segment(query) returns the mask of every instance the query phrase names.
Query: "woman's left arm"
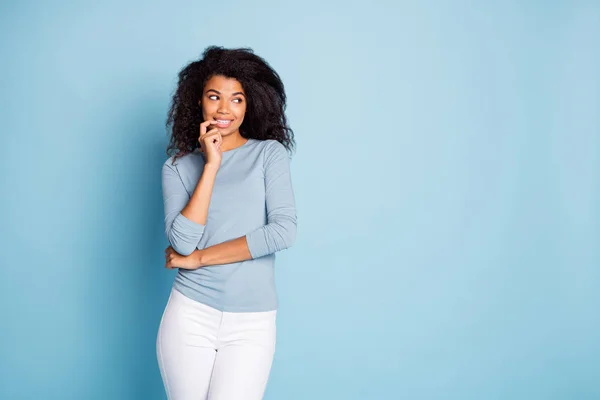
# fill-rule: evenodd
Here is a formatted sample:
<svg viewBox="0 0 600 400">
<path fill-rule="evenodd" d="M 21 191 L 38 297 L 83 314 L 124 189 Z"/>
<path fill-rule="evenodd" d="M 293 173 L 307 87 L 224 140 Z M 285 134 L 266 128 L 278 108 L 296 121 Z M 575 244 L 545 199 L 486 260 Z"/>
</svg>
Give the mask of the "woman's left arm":
<svg viewBox="0 0 600 400">
<path fill-rule="evenodd" d="M 286 148 L 279 142 L 273 140 L 265 151 L 265 190 L 267 217 L 267 224 L 250 232 L 244 236 L 199 250 L 195 251 L 183 260 L 179 256 L 170 268 L 179 268 L 195 269 L 200 267 L 244 261 L 261 257 L 289 248 L 295 242 L 297 221 L 295 202 L 290 171 L 290 160 Z"/>
</svg>

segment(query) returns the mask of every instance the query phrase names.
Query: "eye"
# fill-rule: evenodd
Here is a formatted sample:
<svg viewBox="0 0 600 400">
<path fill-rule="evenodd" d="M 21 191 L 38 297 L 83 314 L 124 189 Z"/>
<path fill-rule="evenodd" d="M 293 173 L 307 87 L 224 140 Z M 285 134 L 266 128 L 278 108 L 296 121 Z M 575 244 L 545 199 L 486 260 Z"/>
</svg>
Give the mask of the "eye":
<svg viewBox="0 0 600 400">
<path fill-rule="evenodd" d="M 208 98 L 212 100 L 217 100 L 215 99 L 219 96 L 213 95 L 209 95 Z"/>
<path fill-rule="evenodd" d="M 237 98 L 233 100 L 234 102 L 241 103 L 243 102 L 243 99 L 239 98 Z"/>
</svg>

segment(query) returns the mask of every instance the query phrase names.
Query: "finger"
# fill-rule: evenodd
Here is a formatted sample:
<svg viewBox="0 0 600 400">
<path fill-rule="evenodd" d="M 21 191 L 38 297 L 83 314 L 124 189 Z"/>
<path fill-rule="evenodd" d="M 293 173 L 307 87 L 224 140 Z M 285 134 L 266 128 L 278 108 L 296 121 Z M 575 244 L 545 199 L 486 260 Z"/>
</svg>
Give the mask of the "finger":
<svg viewBox="0 0 600 400">
<path fill-rule="evenodd" d="M 216 132 L 215 134 L 210 135 L 206 135 L 206 136 L 203 140 L 203 142 L 205 146 L 211 145 L 215 146 L 218 144 L 220 145 L 222 142 L 222 137 L 220 132 Z"/>
<path fill-rule="evenodd" d="M 219 148 L 222 143 L 222 136 L 219 131 L 219 133 L 213 137 L 209 138 L 209 142 L 217 148 Z"/>
<path fill-rule="evenodd" d="M 213 136 L 217 136 L 222 137 L 221 132 L 218 128 L 215 128 L 208 132 L 207 133 L 203 138 L 208 138 Z"/>
<path fill-rule="evenodd" d="M 207 130 L 210 125 L 212 125 L 216 124 L 216 121 L 212 120 L 206 120 L 200 124 L 200 134 L 201 136 L 206 133 Z"/>
<path fill-rule="evenodd" d="M 221 132 L 219 132 L 218 136 L 217 134 L 217 139 L 218 139 L 216 143 L 219 147 L 222 144 L 223 138 L 221 134 Z"/>
<path fill-rule="evenodd" d="M 209 137 L 220 133 L 219 129 L 217 128 L 215 128 L 205 133 L 204 135 L 200 136 L 200 140 L 204 141 Z"/>
</svg>

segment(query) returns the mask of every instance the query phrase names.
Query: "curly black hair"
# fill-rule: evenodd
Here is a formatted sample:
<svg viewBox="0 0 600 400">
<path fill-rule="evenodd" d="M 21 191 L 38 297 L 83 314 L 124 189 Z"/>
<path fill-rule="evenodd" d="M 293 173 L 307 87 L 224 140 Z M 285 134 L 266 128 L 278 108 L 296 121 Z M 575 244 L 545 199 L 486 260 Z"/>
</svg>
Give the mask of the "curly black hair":
<svg viewBox="0 0 600 400">
<path fill-rule="evenodd" d="M 238 80 L 246 93 L 247 105 L 245 116 L 239 132 L 243 137 L 261 140 L 273 139 L 279 141 L 289 152 L 295 147 L 294 132 L 288 125 L 285 113 L 286 105 L 286 96 L 283 84 L 279 75 L 264 59 L 255 54 L 251 48 L 228 49 L 218 46 L 209 46 L 204 51 L 201 59 L 190 63 L 180 71 L 177 89 L 173 96 L 166 124 L 171 130 L 170 142 L 166 152 L 168 156 L 175 156 L 173 162 L 179 157 L 192 152 L 198 147 L 199 125 L 203 122 L 202 109 L 198 102 L 202 95 L 206 82 L 215 75 L 220 75 Z"/>
</svg>

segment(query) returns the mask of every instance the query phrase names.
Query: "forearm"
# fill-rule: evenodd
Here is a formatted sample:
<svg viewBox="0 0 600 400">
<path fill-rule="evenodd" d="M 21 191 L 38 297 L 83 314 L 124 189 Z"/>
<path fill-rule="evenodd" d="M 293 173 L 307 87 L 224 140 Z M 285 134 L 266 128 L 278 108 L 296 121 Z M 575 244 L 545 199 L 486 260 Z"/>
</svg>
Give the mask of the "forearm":
<svg viewBox="0 0 600 400">
<path fill-rule="evenodd" d="M 209 207 L 215 180 L 218 171 L 218 167 L 212 167 L 207 164 L 204 168 L 203 172 L 195 189 L 186 206 L 181 210 L 181 214 L 190 220 L 199 224 L 205 225 L 207 220 Z"/>
<path fill-rule="evenodd" d="M 196 250 L 194 255 L 197 261 L 198 267 L 203 267 L 213 265 L 225 264 L 243 261 L 252 259 L 245 236 L 243 236 L 238 238 L 211 246 L 201 250 Z"/>
</svg>

